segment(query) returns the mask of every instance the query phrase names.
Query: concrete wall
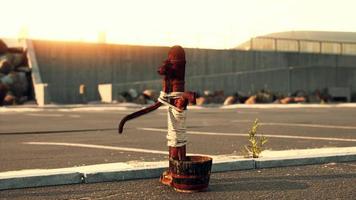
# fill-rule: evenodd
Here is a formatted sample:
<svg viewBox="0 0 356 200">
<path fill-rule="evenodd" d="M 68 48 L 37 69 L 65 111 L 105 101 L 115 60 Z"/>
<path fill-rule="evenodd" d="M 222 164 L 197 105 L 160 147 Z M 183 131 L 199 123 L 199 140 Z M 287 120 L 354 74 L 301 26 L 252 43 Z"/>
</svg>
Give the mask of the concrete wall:
<svg viewBox="0 0 356 200">
<path fill-rule="evenodd" d="M 225 50 L 186 49 L 187 59 L 186 80 L 187 89 L 200 92 L 207 89 L 212 90 L 224 90 L 227 95 L 239 91 L 248 94 L 261 89 L 266 89 L 287 94 L 301 89 L 308 91 L 330 87 L 349 87 L 356 94 L 356 56 L 318 54 L 285 52 Z M 148 89 L 160 90 L 162 81 L 156 72 L 157 68 L 166 57 L 169 47 L 151 47 L 120 45 L 110 45 L 62 42 L 33 41 L 35 51 L 43 83 L 47 83 L 52 101 L 58 103 L 80 103 L 84 99 L 79 93 L 79 85 L 83 83 L 86 87 L 85 101 L 91 101 L 100 100 L 98 92 L 98 84 L 113 83 L 119 92 L 134 88 L 139 90 Z"/>
</svg>

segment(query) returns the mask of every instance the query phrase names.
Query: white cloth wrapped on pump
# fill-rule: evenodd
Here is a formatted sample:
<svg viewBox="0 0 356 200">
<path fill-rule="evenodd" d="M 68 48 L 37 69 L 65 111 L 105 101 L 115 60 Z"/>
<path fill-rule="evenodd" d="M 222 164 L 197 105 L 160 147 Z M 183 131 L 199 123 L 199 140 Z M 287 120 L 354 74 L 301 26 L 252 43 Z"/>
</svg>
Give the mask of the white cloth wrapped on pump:
<svg viewBox="0 0 356 200">
<path fill-rule="evenodd" d="M 187 144 L 186 127 L 186 110 L 182 110 L 173 105 L 169 103 L 170 99 L 180 98 L 179 97 L 184 93 L 182 92 L 173 92 L 168 94 L 164 92 L 161 92 L 160 96 L 157 100 L 164 104 L 168 106 L 168 122 L 167 145 L 173 147 L 178 147 L 183 146 Z"/>
</svg>

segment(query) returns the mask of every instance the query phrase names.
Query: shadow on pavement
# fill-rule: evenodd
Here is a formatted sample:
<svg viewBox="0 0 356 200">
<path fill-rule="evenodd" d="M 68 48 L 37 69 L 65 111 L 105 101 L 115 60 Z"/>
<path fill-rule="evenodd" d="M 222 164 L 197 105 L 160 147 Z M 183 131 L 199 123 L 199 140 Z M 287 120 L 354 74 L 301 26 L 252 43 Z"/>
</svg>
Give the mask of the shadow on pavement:
<svg viewBox="0 0 356 200">
<path fill-rule="evenodd" d="M 241 178 L 235 177 L 237 178 L 230 178 L 216 179 L 212 178 L 209 187 L 209 191 L 213 192 L 224 191 L 224 192 L 229 191 L 252 191 L 275 190 L 291 190 L 306 189 L 310 186 L 306 183 L 303 183 L 303 181 L 315 180 L 319 180 L 321 181 L 325 180 L 334 179 L 344 178 L 351 179 L 356 178 L 356 174 L 339 174 L 337 175 L 322 175 L 300 176 L 288 176 L 266 177 L 261 177 Z"/>
<path fill-rule="evenodd" d="M 242 181 L 238 179 L 236 179 L 236 180 L 232 182 L 224 181 L 220 183 L 214 183 L 210 184 L 209 189 L 210 192 L 218 192 L 239 191 L 255 191 L 276 190 L 295 190 L 306 189 L 309 187 L 308 184 L 292 181 L 276 180 L 264 181 L 252 179 L 249 181 Z"/>
</svg>

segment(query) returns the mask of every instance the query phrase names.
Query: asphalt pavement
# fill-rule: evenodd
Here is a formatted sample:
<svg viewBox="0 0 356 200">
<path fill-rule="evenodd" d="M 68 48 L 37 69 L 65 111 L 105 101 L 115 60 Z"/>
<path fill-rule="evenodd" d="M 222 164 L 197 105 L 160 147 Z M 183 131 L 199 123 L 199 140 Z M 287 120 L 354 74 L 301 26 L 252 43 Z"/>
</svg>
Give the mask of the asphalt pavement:
<svg viewBox="0 0 356 200">
<path fill-rule="evenodd" d="M 15 112 L 0 112 L 0 172 L 25 169 L 39 169 L 69 167 L 105 163 L 133 161 L 158 161 L 167 159 L 166 132 L 166 109 L 161 109 L 142 117 L 128 122 L 122 135 L 117 134 L 117 124 L 121 118 L 136 109 L 123 110 L 87 109 L 66 109 L 54 108 Z M 242 155 L 243 146 L 248 144 L 247 133 L 254 120 L 258 117 L 260 124 L 258 133 L 266 135 L 269 140 L 265 148 L 271 150 L 280 150 L 331 147 L 348 147 L 356 145 L 356 108 L 334 108 L 274 108 L 266 109 L 250 108 L 230 109 L 210 108 L 189 110 L 187 121 L 189 143 L 187 147 L 188 153 L 215 155 L 229 154 Z"/>
</svg>

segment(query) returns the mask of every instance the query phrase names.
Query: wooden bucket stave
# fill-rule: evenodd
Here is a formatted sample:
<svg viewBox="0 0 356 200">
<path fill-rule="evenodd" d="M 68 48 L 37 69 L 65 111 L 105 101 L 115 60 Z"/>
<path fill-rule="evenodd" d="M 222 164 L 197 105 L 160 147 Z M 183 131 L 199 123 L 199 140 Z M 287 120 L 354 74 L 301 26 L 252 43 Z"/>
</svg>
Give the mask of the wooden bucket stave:
<svg viewBox="0 0 356 200">
<path fill-rule="evenodd" d="M 184 192 L 191 192 L 200 191 L 204 190 L 208 188 L 210 178 L 212 162 L 212 158 L 204 156 L 187 156 L 187 159 L 182 161 L 170 159 L 169 166 L 170 170 L 172 174 L 172 185 L 176 190 Z"/>
</svg>

